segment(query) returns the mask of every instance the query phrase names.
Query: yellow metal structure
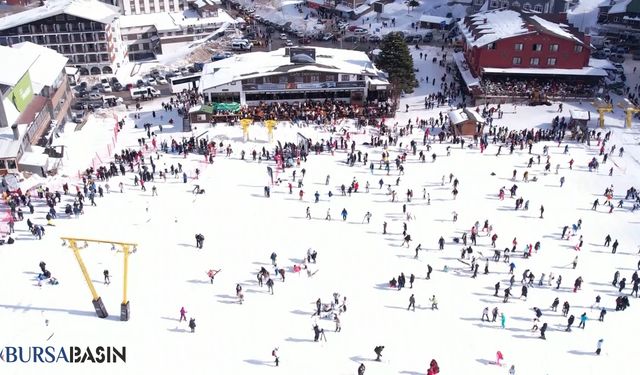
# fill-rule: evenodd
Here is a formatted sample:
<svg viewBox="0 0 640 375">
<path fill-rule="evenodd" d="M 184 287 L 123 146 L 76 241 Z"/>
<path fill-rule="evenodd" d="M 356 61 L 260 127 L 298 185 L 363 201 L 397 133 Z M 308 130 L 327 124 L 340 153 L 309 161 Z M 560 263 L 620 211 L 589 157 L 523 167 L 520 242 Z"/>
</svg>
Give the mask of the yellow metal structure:
<svg viewBox="0 0 640 375">
<path fill-rule="evenodd" d="M 625 124 L 627 128 L 631 128 L 632 127 L 632 123 L 633 115 L 637 113 L 640 113 L 640 107 L 635 106 L 632 102 L 625 98 L 619 104 L 618 102 L 618 107 L 622 108 L 625 112 L 626 116 L 625 117 Z"/>
<path fill-rule="evenodd" d="M 92 301 L 99 317 L 104 318 L 108 315 L 96 290 L 91 279 L 81 256 L 78 242 L 84 242 L 86 247 L 86 243 L 96 243 L 111 244 L 112 246 L 119 245 L 122 249 L 121 251 L 124 255 L 124 273 L 122 308 L 121 320 L 128 320 L 128 306 L 129 302 L 127 298 L 128 276 L 128 270 L 129 256 L 131 253 L 130 249 L 133 247 L 133 252 L 136 251 L 137 244 L 124 242 L 90 239 L 82 238 L 62 237 L 63 241 L 66 241 L 73 252 L 80 267 L 82 273 L 92 295 L 93 300 Z M 125 305 L 127 310 L 126 319 L 123 318 Z"/>
<path fill-rule="evenodd" d="M 591 104 L 595 107 L 599 114 L 599 118 L 598 122 L 600 127 L 604 129 L 604 117 L 605 113 L 608 113 L 613 111 L 613 106 L 609 103 L 601 98 L 596 98 Z"/>
<path fill-rule="evenodd" d="M 265 126 L 266 126 L 268 131 L 269 141 L 273 141 L 273 130 L 277 124 L 277 121 L 273 120 L 266 120 L 265 122 Z"/>
<path fill-rule="evenodd" d="M 244 141 L 247 141 L 248 139 L 248 131 L 249 127 L 253 122 L 253 120 L 248 118 L 244 118 L 239 121 L 243 131 L 243 135 Z"/>
</svg>

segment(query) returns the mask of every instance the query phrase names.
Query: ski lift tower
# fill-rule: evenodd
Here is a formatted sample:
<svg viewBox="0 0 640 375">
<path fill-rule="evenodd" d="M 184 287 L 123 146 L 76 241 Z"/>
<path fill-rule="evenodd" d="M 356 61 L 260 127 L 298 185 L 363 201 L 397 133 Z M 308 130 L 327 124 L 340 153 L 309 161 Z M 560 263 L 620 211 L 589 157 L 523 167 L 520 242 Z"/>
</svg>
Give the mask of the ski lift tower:
<svg viewBox="0 0 640 375">
<path fill-rule="evenodd" d="M 88 273 L 85 265 L 80 254 L 80 250 L 88 247 L 88 243 L 98 243 L 111 244 L 111 250 L 116 250 L 116 245 L 121 247 L 121 251 L 124 255 L 124 269 L 123 298 L 121 306 L 121 310 L 120 321 L 128 321 L 130 316 L 130 305 L 127 296 L 128 274 L 128 261 L 129 255 L 137 251 L 137 244 L 131 243 L 112 241 L 90 239 L 69 237 L 62 237 L 63 242 L 62 246 L 69 246 L 72 250 L 80 267 L 82 273 L 93 297 L 92 302 L 95 310 L 98 317 L 103 318 L 108 317 L 108 313 L 101 298 L 98 294 Z M 78 242 L 85 242 L 81 248 L 78 244 Z"/>
<path fill-rule="evenodd" d="M 591 104 L 595 107 L 599 114 L 599 119 L 598 121 L 600 128 L 604 128 L 604 117 L 605 113 L 608 113 L 613 111 L 613 105 L 601 98 L 596 98 Z"/>
<path fill-rule="evenodd" d="M 625 124 L 627 128 L 631 128 L 632 127 L 632 123 L 633 115 L 637 113 L 640 113 L 640 107 L 637 106 L 632 103 L 629 99 L 625 98 L 623 100 L 618 103 L 618 107 L 623 109 L 624 110 L 626 115 L 625 118 Z"/>
<path fill-rule="evenodd" d="M 253 120 L 249 118 L 244 118 L 239 121 L 243 131 L 243 142 L 247 142 L 249 138 L 249 127 L 253 122 Z"/>
</svg>

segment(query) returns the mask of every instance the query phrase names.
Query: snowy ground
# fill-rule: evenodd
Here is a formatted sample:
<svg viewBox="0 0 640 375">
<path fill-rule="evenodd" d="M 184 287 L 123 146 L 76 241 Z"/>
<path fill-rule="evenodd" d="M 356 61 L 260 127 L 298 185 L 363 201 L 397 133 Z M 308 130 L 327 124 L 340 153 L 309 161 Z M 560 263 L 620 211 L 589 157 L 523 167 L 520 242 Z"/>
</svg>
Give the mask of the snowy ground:
<svg viewBox="0 0 640 375">
<path fill-rule="evenodd" d="M 264 199 L 262 191 L 267 182 L 266 162 L 239 161 L 240 152 L 269 146 L 265 128 L 251 127 L 249 144 L 240 143 L 241 130 L 223 126 L 196 130 L 234 147 L 230 159 L 218 154 L 213 165 L 202 163 L 201 158 L 161 154 L 156 166 L 164 168 L 181 163 L 192 178 L 196 167 L 203 171 L 199 180 L 157 182 L 159 197 L 133 186 L 132 174 L 110 180 L 111 191 L 79 219 L 58 218 L 41 241 L 31 239 L 24 222 L 16 223 L 16 244 L 0 247 L 0 333 L 0 346 L 68 346 L 127 345 L 127 364 L 103 365 L 0 364 L 3 374 L 79 374 L 202 373 L 205 368 L 220 374 L 355 374 L 359 362 L 367 365 L 367 374 L 425 374 L 430 359 L 438 359 L 442 374 L 505 374 L 512 363 L 519 374 L 631 374 L 635 328 L 636 299 L 632 297 L 630 311 L 613 312 L 617 291 L 610 283 L 616 269 L 629 281 L 637 263 L 640 237 L 638 214 L 625 209 L 591 211 L 591 203 L 610 185 L 615 186 L 616 202 L 633 183 L 640 170 L 639 124 L 624 130 L 620 111 L 607 115 L 607 130 L 613 130 L 612 144 L 626 149 L 624 157 L 615 156 L 596 173 L 589 173 L 585 165 L 597 152 L 597 147 L 571 143 L 569 156 L 550 143 L 551 164 L 561 164 L 560 174 L 543 175 L 541 164 L 529 169 L 538 182 L 517 182 L 519 195 L 530 202 L 530 211 L 513 211 L 513 199 L 497 200 L 499 187 L 510 187 L 513 168 L 521 178 L 529 156 L 525 150 L 495 157 L 497 146 L 492 145 L 484 152 L 453 147 L 448 158 L 445 144 L 432 144 L 438 161 L 423 164 L 409 154 L 397 191 L 400 201 L 393 204 L 377 182 L 394 185 L 398 172 L 393 168 L 390 176 L 377 168 L 372 175 L 361 163 L 350 169 L 343 162 L 346 154 L 312 156 L 302 165 L 306 170 L 303 202 L 287 191 L 286 183 L 272 187 L 272 198 Z M 514 294 L 519 297 L 521 272 L 562 274 L 562 288 L 530 288 L 528 301 L 512 299 L 507 305 L 493 295 L 493 285 L 500 280 L 506 288 L 508 265 L 490 262 L 490 273 L 472 280 L 468 267 L 458 261 L 461 247 L 451 240 L 487 218 L 493 226 L 502 250 L 517 236 L 518 250 L 539 240 L 543 248 L 530 259 L 512 258 L 517 267 Z M 130 259 L 129 289 L 132 317 L 127 323 L 117 320 L 122 294 L 122 254 L 110 251 L 110 245 L 91 245 L 81 253 L 111 317 L 101 320 L 93 313 L 90 294 L 70 249 L 61 246 L 60 235 L 138 242 L 138 250 Z M 82 158 L 86 164 L 111 141 L 112 124 L 105 120 L 92 122 L 65 140 L 73 158 L 64 171 L 71 183 Z M 320 319 L 317 323 L 327 331 L 327 342 L 313 343 L 312 318 L 316 298 L 328 303 L 335 291 L 348 298 L 348 311 L 341 315 L 342 333 L 333 333 L 334 323 Z M 505 107 L 504 118 L 493 123 L 515 129 L 548 127 L 557 107 Z M 278 265 L 287 269 L 287 282 L 276 281 L 274 296 L 257 286 L 255 275 L 261 265 L 270 268 L 269 254 L 278 253 Z M 422 95 L 436 88 L 424 85 L 401 102 L 412 106 L 408 113 L 399 113 L 394 120 L 403 126 L 409 118 L 429 118 L 446 109 L 422 110 Z M 555 297 L 569 301 L 576 319 L 585 311 L 590 317 L 585 330 L 563 331 L 567 319 L 547 309 Z M 168 127 L 169 114 L 159 111 L 161 100 L 145 103 L 140 123 L 166 124 L 160 139 L 183 136 Z M 309 247 L 318 250 L 317 274 L 311 278 L 290 272 L 293 265 L 300 262 Z M 410 248 L 400 247 L 405 190 L 414 190 L 415 198 L 406 208 L 417 218 L 406 223 L 414 240 Z M 580 254 L 572 249 L 578 240 L 559 241 L 561 228 L 582 219 L 585 244 Z M 281 123 L 275 133 L 277 141 L 294 140 L 298 131 L 318 140 L 332 135 Z M 117 147 L 135 147 L 143 132 L 129 116 Z M 530 331 L 534 306 L 540 307 L 549 326 L 546 342 Z M 478 321 L 484 307 L 497 307 L 507 316 L 506 327 Z M 413 290 L 387 289 L 387 282 L 401 273 L 417 275 Z M 41 259 L 61 283 L 36 287 L 34 280 Z M 370 138 L 368 134 L 353 134 L 359 149 L 377 164 L 382 150 L 361 145 Z M 589 308 L 599 293 L 609 311 L 604 323 L 597 322 L 598 312 Z M 449 182 L 441 187 L 441 177 L 452 172 L 460 181 L 458 198 L 453 201 Z M 182 305 L 197 322 L 196 334 L 189 333 L 186 324 L 177 322 Z M 339 185 L 349 185 L 356 177 L 362 191 L 349 197 L 340 196 Z M 601 245 L 607 232 L 621 243 L 616 256 Z M 36 213 L 25 217 L 44 225 L 45 203 L 35 198 Z M 421 75 L 436 77 L 443 73 L 429 62 L 417 64 Z M 475 250 L 491 257 L 490 239 L 481 235 Z M 245 304 L 235 303 L 235 284 L 244 285 Z M 381 363 L 373 362 L 375 345 L 386 345 Z M 195 249 L 194 234 L 200 232 L 206 237 L 203 250 Z M 504 353 L 506 367 L 492 365 L 497 349 Z M 272 366 L 271 349 L 279 346 L 280 368 Z M 580 275 L 585 281 L 579 293 L 571 293 L 573 282 Z M 413 138 L 423 148 L 419 130 L 401 140 L 404 146 Z M 207 269 L 223 269 L 211 285 L 207 279 Z M 604 338 L 603 356 L 593 356 L 597 339 Z M 102 285 L 102 270 L 110 269 L 113 284 Z M 417 311 L 406 311 L 410 294 L 416 295 Z M 437 295 L 440 310 L 431 311 L 428 297 Z M 203 196 L 190 194 L 196 182 L 207 191 Z M 436 250 L 439 236 L 446 238 L 445 251 Z M 125 194 L 113 192 L 120 180 L 125 183 Z M 370 224 L 361 224 L 367 210 L 374 214 Z M 435 269 L 430 280 L 425 280 L 427 263 Z M 344 207 L 350 213 L 345 223 L 338 216 Z M 566 103 L 562 116 L 580 105 Z M 412 258 L 419 242 L 423 248 L 418 260 Z M 538 219 L 540 204 L 545 204 L 545 219 Z M 574 271 L 569 265 L 577 254 L 580 262 Z M 423 187 L 430 194 L 431 204 L 422 199 Z M 313 220 L 304 219 L 306 206 L 310 206 Z M 388 222 L 389 235 L 382 235 L 382 222 Z M 403 149 L 390 147 L 391 160 Z M 321 194 L 320 203 L 312 203 L 315 190 Z M 535 144 L 533 152 L 540 155 L 544 144 Z M 291 169 L 277 177 L 291 180 Z M 458 223 L 451 222 L 453 210 L 459 214 Z M 334 220 L 323 220 L 329 207 Z M 566 176 L 565 187 L 559 188 L 559 177 Z M 576 163 L 572 171 L 567 168 L 571 157 Z M 153 119 L 149 111 L 156 109 L 158 117 Z M 372 191 L 363 192 L 368 180 Z"/>
</svg>

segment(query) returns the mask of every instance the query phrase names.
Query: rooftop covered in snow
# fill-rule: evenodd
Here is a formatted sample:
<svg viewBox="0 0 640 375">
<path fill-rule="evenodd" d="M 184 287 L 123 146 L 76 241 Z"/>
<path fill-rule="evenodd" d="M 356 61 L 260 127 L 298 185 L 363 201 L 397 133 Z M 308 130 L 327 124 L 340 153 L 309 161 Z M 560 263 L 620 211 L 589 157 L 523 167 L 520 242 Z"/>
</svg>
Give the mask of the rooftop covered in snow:
<svg viewBox="0 0 640 375">
<path fill-rule="evenodd" d="M 551 34 L 560 38 L 573 40 L 577 43 L 584 44 L 583 35 L 575 29 L 565 24 L 551 21 L 543 18 L 543 15 L 521 11 L 509 10 L 496 10 L 476 14 L 459 21 L 458 25 L 468 45 L 474 47 L 481 47 L 500 40 L 526 34 L 541 33 Z"/>
<path fill-rule="evenodd" d="M 220 8 L 216 17 L 201 17 L 196 11 L 190 10 L 186 10 L 183 12 L 169 13 L 169 12 L 145 14 L 140 14 L 121 16 L 120 23 L 120 28 L 133 28 L 147 26 L 153 26 L 160 32 L 175 31 L 192 27 L 218 26 L 223 23 L 234 23 L 235 21 L 230 15 Z"/>
<path fill-rule="evenodd" d="M 24 75 L 27 72 L 33 61 L 29 56 L 21 53 L 16 49 L 4 46 L 0 46 L 0 56 L 2 56 L 2 69 L 0 69 L 0 85 L 3 85 L 12 87 L 18 83 L 18 82 Z"/>
<path fill-rule="evenodd" d="M 15 13 L 5 17 L 0 18 L 0 30 L 4 30 L 62 14 L 66 14 L 96 22 L 103 23 L 110 23 L 119 16 L 119 8 L 102 2 L 97 0 L 49 0 L 45 5 L 27 10 L 23 12 Z"/>
<path fill-rule="evenodd" d="M 206 64 L 203 70 L 200 86 L 201 90 L 215 87 L 244 79 L 306 71 L 312 71 L 342 74 L 355 74 L 373 77 L 378 77 L 381 73 L 370 60 L 365 52 L 318 47 L 313 47 L 315 51 L 315 62 L 303 64 L 291 62 L 286 48 L 282 48 L 268 52 L 257 52 L 241 54 L 222 60 Z"/>
<path fill-rule="evenodd" d="M 65 67 L 68 58 L 49 48 L 45 47 L 29 42 L 22 42 L 13 46 L 12 48 L 18 50 L 20 54 L 32 61 L 29 71 L 34 93 L 38 93 L 44 86 L 53 86 L 56 80 Z"/>
</svg>

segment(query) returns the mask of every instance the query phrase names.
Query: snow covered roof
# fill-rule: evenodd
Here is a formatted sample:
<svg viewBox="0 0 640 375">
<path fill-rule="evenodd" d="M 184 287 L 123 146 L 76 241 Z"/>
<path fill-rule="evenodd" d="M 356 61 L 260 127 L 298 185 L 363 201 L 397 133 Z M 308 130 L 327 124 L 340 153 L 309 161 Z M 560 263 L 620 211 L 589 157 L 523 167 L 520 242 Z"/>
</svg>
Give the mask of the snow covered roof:
<svg viewBox="0 0 640 375">
<path fill-rule="evenodd" d="M 4 30 L 61 14 L 66 14 L 101 23 L 110 23 L 119 16 L 119 8 L 102 2 L 97 0 L 49 0 L 45 5 L 0 18 L 0 30 Z"/>
<path fill-rule="evenodd" d="M 224 22 L 235 23 L 235 20 L 227 13 L 220 8 L 216 17 L 202 17 L 196 12 L 192 10 L 187 10 L 183 12 L 168 13 L 166 12 L 162 13 L 140 14 L 121 16 L 120 21 L 120 27 L 126 29 L 147 26 L 154 26 L 158 32 L 175 31 L 190 27 L 205 26 L 218 26 Z"/>
<path fill-rule="evenodd" d="M 608 13 L 611 14 L 625 13 L 628 5 L 630 4 L 632 0 L 622 0 L 613 5 L 609 10 Z"/>
<path fill-rule="evenodd" d="M 543 28 L 549 32 L 558 36 L 562 37 L 566 39 L 572 39 L 579 43 L 584 43 L 581 39 L 577 37 L 568 30 L 569 26 L 565 24 L 557 23 L 552 22 L 544 19 L 538 16 L 532 16 L 531 19 L 539 24 Z"/>
<path fill-rule="evenodd" d="M 434 24 L 440 24 L 444 21 L 446 25 L 453 23 L 453 18 L 435 16 L 431 15 L 425 15 L 427 14 L 420 16 L 420 21 L 423 22 Z"/>
<path fill-rule="evenodd" d="M 336 49 L 319 47 L 313 47 L 315 51 L 315 63 L 303 64 L 290 63 L 290 56 L 286 53 L 286 48 L 282 48 L 268 52 L 257 52 L 241 54 L 225 59 L 205 64 L 200 83 L 200 90 L 204 90 L 227 84 L 238 80 L 305 71 L 312 71 L 342 74 L 353 74 L 373 76 L 378 76 L 380 72 L 370 60 L 366 53 L 360 51 Z"/>
<path fill-rule="evenodd" d="M 533 13 L 523 12 L 512 10 L 495 10 L 493 11 L 479 13 L 465 18 L 458 23 L 460 29 L 466 40 L 467 44 L 473 47 L 481 47 L 499 40 L 509 38 L 516 36 L 539 32 L 550 33 L 564 39 L 570 39 L 582 44 L 585 42 L 567 25 L 550 21 L 543 18 Z"/>
<path fill-rule="evenodd" d="M 590 115 L 589 111 L 573 109 L 570 109 L 570 114 L 571 118 L 578 120 L 590 120 Z"/>
<path fill-rule="evenodd" d="M 476 14 L 459 21 L 459 27 L 469 45 L 480 47 L 494 42 L 498 40 L 524 34 L 531 32 L 526 27 L 520 13 L 512 10 L 500 10 Z"/>
<path fill-rule="evenodd" d="M 464 122 L 470 120 L 478 122 L 484 122 L 484 120 L 480 114 L 473 109 L 463 108 L 461 109 L 453 110 L 448 113 L 448 117 L 451 123 L 455 125 Z"/>
<path fill-rule="evenodd" d="M 22 54 L 18 50 L 5 46 L 0 46 L 0 56 L 2 56 L 2 69 L 0 69 L 0 84 L 13 87 L 24 75 L 27 72 L 33 61 L 29 56 Z"/>
<path fill-rule="evenodd" d="M 614 70 L 616 69 L 610 61 L 606 59 L 600 59 L 590 58 L 589 61 L 588 66 L 596 68 L 598 68 L 606 70 Z"/>
<path fill-rule="evenodd" d="M 17 126 L 19 134 L 19 139 L 15 141 L 13 134 L 13 130 L 10 126 L 6 127 L 0 128 L 0 158 L 13 158 L 17 157 L 18 152 L 22 144 L 22 139 L 23 139 L 27 129 L 27 125 L 22 124 Z"/>
<path fill-rule="evenodd" d="M 484 68 L 482 69 L 484 73 L 502 74 L 518 74 L 541 75 L 557 75 L 580 76 L 593 76 L 604 77 L 609 75 L 602 69 L 591 67 L 585 67 L 581 69 L 558 69 L 536 68 Z"/>
<path fill-rule="evenodd" d="M 67 62 L 68 58 L 49 48 L 45 47 L 29 42 L 22 42 L 13 46 L 13 48 L 19 50 L 21 54 L 28 56 L 33 62 L 30 67 L 29 71 L 34 93 L 38 93 L 44 86 L 53 86 L 57 78 L 64 69 Z"/>
<path fill-rule="evenodd" d="M 475 86 L 479 86 L 480 84 L 479 80 L 475 77 L 473 75 L 470 70 L 463 53 L 462 52 L 458 52 L 453 54 L 454 60 L 461 74 L 464 81 L 468 87 Z"/>
</svg>

